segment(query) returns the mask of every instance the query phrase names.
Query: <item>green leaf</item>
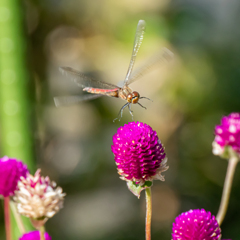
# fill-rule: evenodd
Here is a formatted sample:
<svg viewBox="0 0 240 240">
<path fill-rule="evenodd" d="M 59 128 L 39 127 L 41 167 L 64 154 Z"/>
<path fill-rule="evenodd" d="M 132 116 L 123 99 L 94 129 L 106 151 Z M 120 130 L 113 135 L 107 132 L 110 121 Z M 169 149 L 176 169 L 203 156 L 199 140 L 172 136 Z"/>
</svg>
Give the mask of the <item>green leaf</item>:
<svg viewBox="0 0 240 240">
<path fill-rule="evenodd" d="M 133 194 L 139 198 L 140 198 L 140 195 L 141 191 L 152 186 L 152 182 L 151 181 L 147 181 L 142 185 L 140 185 L 133 181 L 128 181 L 127 184 L 128 188 Z"/>
</svg>

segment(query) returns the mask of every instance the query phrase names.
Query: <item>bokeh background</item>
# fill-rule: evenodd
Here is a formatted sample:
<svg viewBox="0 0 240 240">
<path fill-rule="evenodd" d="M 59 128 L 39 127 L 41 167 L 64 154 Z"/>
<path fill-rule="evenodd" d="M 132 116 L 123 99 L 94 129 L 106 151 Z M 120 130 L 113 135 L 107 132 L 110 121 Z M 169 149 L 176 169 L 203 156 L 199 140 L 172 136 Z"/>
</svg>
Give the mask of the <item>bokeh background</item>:
<svg viewBox="0 0 240 240">
<path fill-rule="evenodd" d="M 124 101 L 118 99 L 102 98 L 72 106 L 56 108 L 53 101 L 54 96 L 82 94 L 82 90 L 58 71 L 59 66 L 70 66 L 94 78 L 117 84 L 124 79 L 130 59 L 136 26 L 139 19 L 144 19 L 147 24 L 145 36 L 137 58 L 136 67 L 142 64 L 157 51 L 164 47 L 169 48 L 175 55 L 174 61 L 157 68 L 131 85 L 134 90 L 139 91 L 141 95 L 151 98 L 154 102 L 142 101 L 147 110 L 133 105 L 134 120 L 147 123 L 156 131 L 165 146 L 168 157 L 169 169 L 165 174 L 166 182 L 155 182 L 153 188 L 153 208 L 152 239 L 171 239 L 171 226 L 176 216 L 182 212 L 198 208 L 203 208 L 217 215 L 227 165 L 227 161 L 213 156 L 211 144 L 214 138 L 214 126 L 220 123 L 221 117 L 235 111 L 240 111 L 240 27 L 240 2 L 236 0 L 223 1 L 219 0 L 124 0 L 120 1 L 108 0 L 27 0 L 23 1 L 1 0 L 0 5 L 0 72 L 1 80 L 0 101 L 1 127 L 0 132 L 1 154 L 20 158 L 28 163 L 32 173 L 40 166 L 43 175 L 47 175 L 61 186 L 67 194 L 64 207 L 58 214 L 48 221 L 46 227 L 53 240 L 71 240 L 144 239 L 145 202 L 143 193 L 139 200 L 129 192 L 124 181 L 119 179 L 111 150 L 112 138 L 118 127 L 132 120 L 130 115 L 126 109 L 122 121 L 113 123 Z M 240 166 L 237 167 L 228 211 L 222 226 L 223 238 L 240 239 L 239 227 L 240 221 Z M 3 211 L 0 207 L 0 239 L 4 239 Z"/>
</svg>

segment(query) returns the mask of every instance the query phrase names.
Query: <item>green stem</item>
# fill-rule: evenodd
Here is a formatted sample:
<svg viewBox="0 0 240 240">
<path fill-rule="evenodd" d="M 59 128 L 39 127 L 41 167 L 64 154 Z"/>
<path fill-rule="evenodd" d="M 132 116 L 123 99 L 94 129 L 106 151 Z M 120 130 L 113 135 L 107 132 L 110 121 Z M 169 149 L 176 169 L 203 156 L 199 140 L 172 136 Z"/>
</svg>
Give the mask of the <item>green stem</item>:
<svg viewBox="0 0 240 240">
<path fill-rule="evenodd" d="M 41 226 L 40 229 L 40 240 L 45 240 L 45 235 L 44 237 L 45 231 L 45 230 L 44 226 Z"/>
<path fill-rule="evenodd" d="M 34 169 L 33 153 L 32 151 L 34 148 L 32 138 L 32 130 L 34 119 L 32 118 L 33 114 L 31 107 L 30 94 L 30 79 L 27 64 L 27 50 L 28 44 L 26 40 L 25 27 L 25 20 L 24 1 L 14 0 L 0 0 L 0 125 L 1 139 L 0 144 L 1 152 L 1 156 L 5 155 L 11 158 L 15 158 L 20 159 L 25 162 L 30 170 Z M 12 223 L 12 235 L 14 239 L 18 238 L 20 234 L 15 222 L 14 220 Z M 31 229 L 28 219 L 24 219 L 27 229 Z"/>
<path fill-rule="evenodd" d="M 32 138 L 30 114 L 31 113 L 29 91 L 29 75 L 26 62 L 26 58 L 27 54 L 26 50 L 27 44 L 24 33 L 24 20 L 22 5 L 23 5 L 22 1 L 4 0 L 0 0 L 0 12 L 1 16 L 0 27 L 0 94 L 0 116 L 1 138 L 1 154 L 9 157 L 21 159 L 23 161 L 27 164 L 29 169 L 33 169 L 32 148 L 33 150 L 32 142 Z"/>
<path fill-rule="evenodd" d="M 236 167 L 237 164 L 239 160 L 237 156 L 231 151 L 231 156 L 228 163 L 228 166 L 226 175 L 223 190 L 222 197 L 218 213 L 216 217 L 216 218 L 218 222 L 220 226 L 221 225 L 226 214 L 227 209 L 229 201 L 230 195 L 231 190 L 232 186 L 233 179 Z"/>
<path fill-rule="evenodd" d="M 12 201 L 10 201 L 10 206 L 15 219 L 18 226 L 19 230 L 22 236 L 26 231 L 24 226 L 20 215 L 17 211 L 15 203 Z"/>
<path fill-rule="evenodd" d="M 152 203 L 151 192 L 151 188 L 146 188 L 145 192 L 146 200 L 146 219 L 145 228 L 146 240 L 151 240 L 151 224 L 152 208 Z"/>
<path fill-rule="evenodd" d="M 6 239 L 7 240 L 11 240 L 11 228 L 10 213 L 10 207 L 9 209 L 10 205 L 10 200 L 9 195 L 8 197 L 4 197 L 4 211 L 5 223 Z"/>
</svg>

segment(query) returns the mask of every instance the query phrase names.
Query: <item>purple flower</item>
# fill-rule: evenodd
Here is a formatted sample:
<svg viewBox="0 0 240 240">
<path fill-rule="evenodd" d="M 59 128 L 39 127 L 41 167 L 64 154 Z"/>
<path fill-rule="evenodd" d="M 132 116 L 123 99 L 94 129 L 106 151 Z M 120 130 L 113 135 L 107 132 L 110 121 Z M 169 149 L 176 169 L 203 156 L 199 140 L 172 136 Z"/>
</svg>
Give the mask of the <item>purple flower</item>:
<svg viewBox="0 0 240 240">
<path fill-rule="evenodd" d="M 6 156 L 2 157 L 4 158 L 0 158 L 0 195 L 2 195 L 5 197 L 12 195 L 14 195 L 14 192 L 17 188 L 17 183 L 21 176 L 26 177 L 26 175 L 28 171 L 27 166 L 20 161 L 19 161 L 15 159 L 11 159 Z"/>
<path fill-rule="evenodd" d="M 164 181 L 164 177 L 160 173 L 169 169 L 166 165 L 167 160 L 165 152 L 160 140 L 159 139 L 156 132 L 149 125 L 139 122 L 130 122 L 117 130 L 117 133 L 113 137 L 113 144 L 111 147 L 113 153 L 115 157 L 115 161 L 117 166 L 119 175 L 121 175 L 121 179 L 128 181 L 133 181 L 138 184 L 143 185 L 147 181 L 151 181 L 157 179 Z"/>
<path fill-rule="evenodd" d="M 232 147 L 233 150 L 238 154 L 240 154 L 240 113 L 232 113 L 228 116 L 226 116 L 221 119 L 221 124 L 216 126 L 215 129 L 215 139 L 213 143 L 213 153 L 216 155 L 220 155 L 224 157 L 228 157 L 228 153 L 226 151 L 228 146 Z"/>
<path fill-rule="evenodd" d="M 207 212 L 203 209 L 200 210 L 198 209 L 194 210 L 192 210 L 183 213 L 178 216 L 173 224 L 172 233 L 172 240 L 187 240 L 191 239 L 198 240 L 220 240 L 221 238 L 221 230 L 216 219 L 215 220 L 215 216 L 211 215 L 211 212 Z"/>
<path fill-rule="evenodd" d="M 33 231 L 26 233 L 22 235 L 19 239 L 20 240 L 40 240 L 40 232 L 38 231 Z M 47 232 L 46 231 L 44 235 L 45 239 L 46 240 L 51 240 L 51 238 Z"/>
</svg>

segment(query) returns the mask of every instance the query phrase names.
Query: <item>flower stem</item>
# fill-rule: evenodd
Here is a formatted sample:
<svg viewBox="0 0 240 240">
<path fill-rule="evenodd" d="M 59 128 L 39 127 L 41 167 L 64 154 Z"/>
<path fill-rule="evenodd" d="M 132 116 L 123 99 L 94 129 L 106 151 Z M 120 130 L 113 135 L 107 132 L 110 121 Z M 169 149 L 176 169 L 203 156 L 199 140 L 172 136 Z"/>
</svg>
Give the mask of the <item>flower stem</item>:
<svg viewBox="0 0 240 240">
<path fill-rule="evenodd" d="M 219 225 L 221 225 L 225 216 L 227 209 L 229 201 L 232 184 L 236 166 L 239 160 L 237 156 L 231 150 L 231 156 L 229 160 L 228 165 L 227 171 L 224 184 L 221 202 L 220 205 L 216 219 L 218 221 Z"/>
<path fill-rule="evenodd" d="M 26 232 L 25 227 L 24 227 L 22 219 L 19 213 L 17 212 L 15 203 L 12 201 L 10 201 L 10 205 L 12 212 L 14 216 L 20 232 L 22 236 L 25 232 Z"/>
<path fill-rule="evenodd" d="M 7 240 L 11 240 L 11 228 L 10 213 L 10 207 L 9 209 L 10 205 L 10 200 L 9 195 L 8 197 L 4 197 L 4 211 L 5 223 L 6 239 Z"/>
<path fill-rule="evenodd" d="M 146 236 L 146 240 L 151 240 L 151 224 L 152 208 L 152 203 L 151 192 L 151 188 L 146 188 L 145 192 L 146 200 L 146 221 L 145 230 Z"/>
<path fill-rule="evenodd" d="M 45 240 L 45 235 L 44 237 L 45 231 L 45 230 L 44 226 L 41 226 L 40 229 L 40 240 Z"/>
</svg>

